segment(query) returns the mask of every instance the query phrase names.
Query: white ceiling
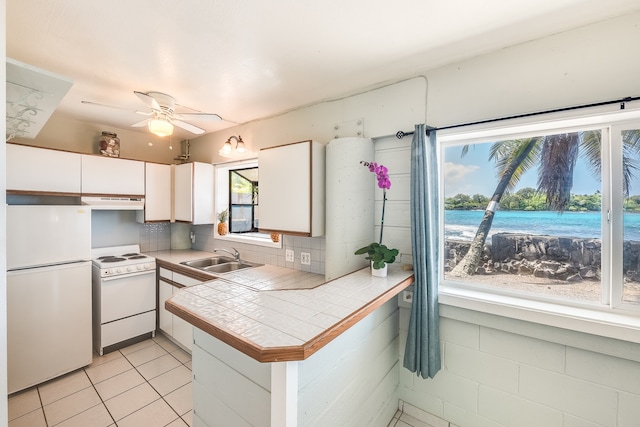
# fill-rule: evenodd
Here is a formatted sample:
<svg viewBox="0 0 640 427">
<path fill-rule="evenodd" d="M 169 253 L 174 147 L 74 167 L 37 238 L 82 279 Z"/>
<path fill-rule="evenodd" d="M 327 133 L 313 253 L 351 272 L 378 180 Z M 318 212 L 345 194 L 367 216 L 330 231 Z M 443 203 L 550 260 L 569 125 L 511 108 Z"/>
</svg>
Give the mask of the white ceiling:
<svg viewBox="0 0 640 427">
<path fill-rule="evenodd" d="M 56 111 L 84 120 L 124 129 L 142 119 L 132 111 L 146 108 L 132 91 L 158 91 L 172 95 L 178 104 L 204 112 L 219 114 L 225 120 L 217 123 L 193 122 L 210 132 L 332 98 L 339 97 L 469 57 L 627 13 L 640 9 L 638 0 L 310 0 L 108 0 L 6 0 L 6 48 L 8 57 L 70 78 L 75 83 Z M 125 110 L 82 104 L 82 100 L 120 107 Z M 176 136 L 185 138 L 193 135 L 178 130 Z"/>
</svg>

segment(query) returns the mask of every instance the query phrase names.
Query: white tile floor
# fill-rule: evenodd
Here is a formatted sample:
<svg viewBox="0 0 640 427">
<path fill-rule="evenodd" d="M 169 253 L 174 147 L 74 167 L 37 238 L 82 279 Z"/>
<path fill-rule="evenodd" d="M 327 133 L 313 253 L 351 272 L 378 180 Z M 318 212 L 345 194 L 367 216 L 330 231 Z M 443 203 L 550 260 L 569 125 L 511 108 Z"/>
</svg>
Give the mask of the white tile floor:
<svg viewBox="0 0 640 427">
<path fill-rule="evenodd" d="M 184 427 L 192 425 L 191 356 L 163 336 L 152 338 L 100 357 L 96 354 L 91 365 L 45 383 L 9 396 L 9 427 L 45 427 L 58 426 L 99 427 L 116 426 L 120 427 L 139 426 L 152 427 L 157 426 Z"/>
</svg>

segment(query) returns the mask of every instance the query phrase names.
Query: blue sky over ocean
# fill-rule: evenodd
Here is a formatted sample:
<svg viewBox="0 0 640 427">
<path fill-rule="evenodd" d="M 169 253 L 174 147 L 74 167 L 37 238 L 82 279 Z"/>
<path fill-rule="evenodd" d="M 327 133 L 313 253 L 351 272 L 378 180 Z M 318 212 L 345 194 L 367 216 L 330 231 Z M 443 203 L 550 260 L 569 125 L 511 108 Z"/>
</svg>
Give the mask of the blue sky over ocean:
<svg viewBox="0 0 640 427">
<path fill-rule="evenodd" d="M 489 149 L 492 143 L 484 143 L 471 146 L 466 156 L 461 158 L 462 146 L 447 147 L 445 153 L 445 167 L 444 171 L 445 189 L 445 197 L 450 197 L 460 193 L 469 195 L 480 194 L 491 197 L 498 182 L 495 170 L 495 163 L 489 160 Z M 575 169 L 572 193 L 577 194 L 591 194 L 600 189 L 600 182 L 594 178 L 584 161 L 579 157 Z M 534 168 L 525 174 L 516 188 L 516 190 L 528 187 L 537 188 L 537 170 Z"/>
</svg>

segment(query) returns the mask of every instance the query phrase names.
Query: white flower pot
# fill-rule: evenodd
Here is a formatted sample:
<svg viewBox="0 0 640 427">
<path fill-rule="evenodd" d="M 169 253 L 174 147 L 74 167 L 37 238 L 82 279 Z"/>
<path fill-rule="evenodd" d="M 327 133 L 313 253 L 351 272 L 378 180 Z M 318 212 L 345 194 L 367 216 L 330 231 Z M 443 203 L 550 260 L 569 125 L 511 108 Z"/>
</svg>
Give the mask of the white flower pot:
<svg viewBox="0 0 640 427">
<path fill-rule="evenodd" d="M 387 275 L 387 264 L 385 263 L 383 268 L 377 269 L 373 268 L 373 260 L 371 263 L 371 274 L 372 276 L 381 277 L 386 277 Z"/>
</svg>

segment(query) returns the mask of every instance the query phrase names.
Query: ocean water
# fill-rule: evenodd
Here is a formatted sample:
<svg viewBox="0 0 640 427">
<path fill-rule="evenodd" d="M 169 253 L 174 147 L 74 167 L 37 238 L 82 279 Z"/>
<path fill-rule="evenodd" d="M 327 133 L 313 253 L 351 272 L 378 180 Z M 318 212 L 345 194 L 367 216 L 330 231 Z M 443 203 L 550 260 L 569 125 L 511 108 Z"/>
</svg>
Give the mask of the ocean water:
<svg viewBox="0 0 640 427">
<path fill-rule="evenodd" d="M 589 238 L 601 238 L 601 212 L 565 212 L 561 214 L 550 211 L 497 211 L 488 237 L 496 233 L 523 233 L 564 237 Z M 472 240 L 481 221 L 484 211 L 472 211 L 446 210 L 445 215 L 445 237 L 460 240 Z M 640 214 L 624 214 L 624 240 L 635 240 L 640 241 Z"/>
</svg>

